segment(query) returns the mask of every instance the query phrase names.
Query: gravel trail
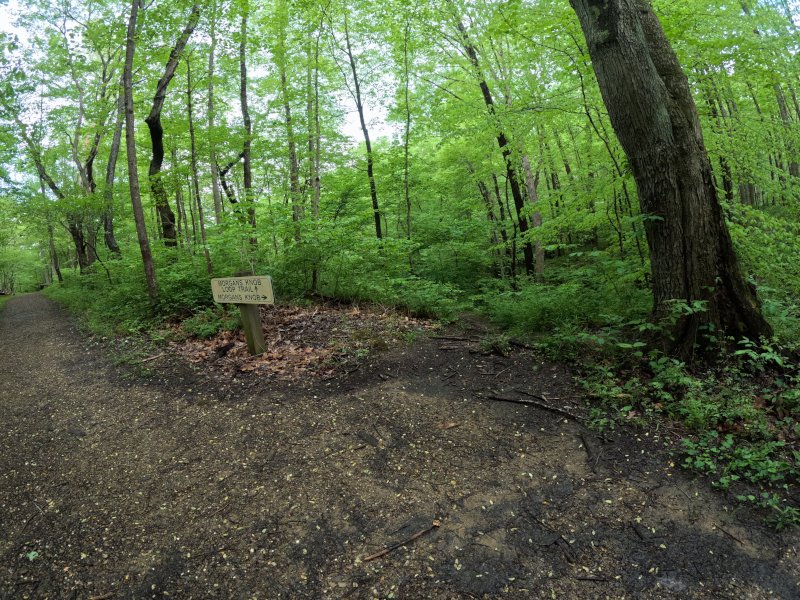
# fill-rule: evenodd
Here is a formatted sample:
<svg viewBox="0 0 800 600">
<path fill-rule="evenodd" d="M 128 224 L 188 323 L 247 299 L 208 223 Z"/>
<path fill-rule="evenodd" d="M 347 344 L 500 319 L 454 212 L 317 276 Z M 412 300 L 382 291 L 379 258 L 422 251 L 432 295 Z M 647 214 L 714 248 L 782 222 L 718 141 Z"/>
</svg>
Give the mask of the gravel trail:
<svg viewBox="0 0 800 600">
<path fill-rule="evenodd" d="M 562 404 L 577 395 L 563 370 L 524 352 L 505 357 L 485 356 L 469 345 L 424 339 L 367 360 L 357 372 L 333 381 L 278 385 L 249 378 L 225 379 L 194 371 L 168 356 L 146 364 L 151 376 L 142 377 L 142 365 L 119 365 L 111 346 L 88 340 L 61 309 L 37 293 L 11 299 L 0 313 L 0 599 L 281 598 L 381 599 L 542 598 L 800 598 L 800 537 L 796 531 L 776 533 L 762 525 L 761 519 L 675 468 L 675 435 L 627 429 L 599 435 L 557 412 L 497 400 L 523 388 L 549 398 L 563 398 L 561 408 L 580 416 L 580 403 Z"/>
</svg>

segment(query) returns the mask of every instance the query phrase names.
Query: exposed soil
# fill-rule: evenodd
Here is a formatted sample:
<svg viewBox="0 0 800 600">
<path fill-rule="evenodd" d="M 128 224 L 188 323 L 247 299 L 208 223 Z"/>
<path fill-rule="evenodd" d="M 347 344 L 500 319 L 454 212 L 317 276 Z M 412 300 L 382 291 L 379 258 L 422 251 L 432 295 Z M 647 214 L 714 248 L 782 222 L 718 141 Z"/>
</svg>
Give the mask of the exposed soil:
<svg viewBox="0 0 800 600">
<path fill-rule="evenodd" d="M 565 368 L 545 363 L 527 350 L 505 356 L 483 355 L 469 330 L 445 339 L 382 335 L 394 347 L 339 364 L 337 372 L 308 368 L 299 380 L 214 367 L 213 359 L 193 364 L 169 351 L 144 363 L 114 365 L 115 346 L 86 339 L 61 310 L 38 294 L 12 299 L 0 315 L 0 598 L 191 598 L 433 598 L 787 598 L 800 598 L 799 532 L 772 532 L 753 514 L 676 469 L 671 454 L 677 437 L 669 431 L 618 430 L 604 436 L 583 427 L 583 403 Z M 527 405 L 497 399 L 538 402 Z"/>
</svg>

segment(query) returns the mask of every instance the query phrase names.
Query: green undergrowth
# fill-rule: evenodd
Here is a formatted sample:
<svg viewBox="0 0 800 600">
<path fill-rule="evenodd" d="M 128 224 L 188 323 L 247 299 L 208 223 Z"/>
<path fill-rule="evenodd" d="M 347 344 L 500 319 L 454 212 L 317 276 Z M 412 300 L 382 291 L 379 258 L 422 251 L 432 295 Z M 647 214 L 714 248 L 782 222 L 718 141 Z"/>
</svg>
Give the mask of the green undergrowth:
<svg viewBox="0 0 800 600">
<path fill-rule="evenodd" d="M 656 350 L 647 350 L 645 345 L 616 343 L 613 351 L 585 366 L 580 381 L 589 397 L 591 424 L 598 429 L 614 428 L 623 424 L 648 427 L 667 419 L 683 438 L 678 458 L 684 468 L 709 478 L 714 486 L 731 494 L 740 502 L 767 509 L 769 522 L 777 528 L 800 525 L 800 506 L 797 501 L 800 479 L 800 368 L 789 358 L 796 350 L 768 343 L 756 344 L 745 341 L 734 351 L 720 354 L 720 359 L 711 367 L 699 368 L 667 356 Z"/>
</svg>

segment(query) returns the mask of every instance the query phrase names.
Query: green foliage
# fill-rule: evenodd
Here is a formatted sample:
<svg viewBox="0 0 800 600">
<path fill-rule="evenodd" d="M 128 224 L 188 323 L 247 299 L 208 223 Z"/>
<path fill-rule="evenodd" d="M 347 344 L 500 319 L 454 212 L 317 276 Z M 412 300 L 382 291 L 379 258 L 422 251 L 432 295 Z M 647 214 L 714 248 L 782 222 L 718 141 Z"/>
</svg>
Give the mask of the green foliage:
<svg viewBox="0 0 800 600">
<path fill-rule="evenodd" d="M 586 286 L 576 282 L 553 285 L 535 284 L 526 286 L 518 292 L 510 291 L 495 295 L 484 296 L 480 299 L 486 310 L 495 322 L 516 332 L 537 332 L 568 331 L 572 328 L 591 329 L 606 325 L 611 321 L 639 316 L 645 313 L 651 301 L 648 291 L 629 290 L 632 296 L 615 295 L 613 290 L 595 286 Z"/>
<path fill-rule="evenodd" d="M 220 331 L 227 330 L 235 330 L 239 325 L 239 318 L 236 314 L 229 312 L 224 306 L 221 308 L 208 308 L 200 311 L 188 318 L 182 321 L 182 327 L 185 332 L 190 335 L 197 338 L 204 339 L 212 337 Z"/>
<path fill-rule="evenodd" d="M 790 365 L 782 348 L 768 344 L 761 347 L 746 342 L 742 349 L 724 357 L 724 361 L 707 371 L 692 371 L 685 363 L 651 350 L 639 363 L 631 362 L 627 372 L 611 366 L 594 365 L 581 381 L 592 402 L 590 421 L 597 429 L 613 428 L 622 423 L 646 425 L 660 414 L 681 423 L 686 431 L 682 445 L 684 455 L 683 466 L 712 478 L 714 485 L 725 490 L 734 487 L 748 492 L 738 498 L 771 510 L 770 519 L 776 527 L 800 524 L 798 508 L 789 500 L 800 479 L 800 383 L 796 365 Z"/>
</svg>

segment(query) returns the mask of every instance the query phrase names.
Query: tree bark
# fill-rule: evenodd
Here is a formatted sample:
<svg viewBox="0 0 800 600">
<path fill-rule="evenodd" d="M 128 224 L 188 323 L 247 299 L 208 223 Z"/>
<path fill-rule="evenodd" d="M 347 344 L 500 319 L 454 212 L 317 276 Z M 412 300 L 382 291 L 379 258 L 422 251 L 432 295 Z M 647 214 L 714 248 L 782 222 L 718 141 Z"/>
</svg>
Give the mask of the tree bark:
<svg viewBox="0 0 800 600">
<path fill-rule="evenodd" d="M 743 278 L 718 199 L 694 101 L 687 80 L 648 0 L 569 0 L 580 20 L 601 92 L 613 126 L 626 153 L 638 188 L 642 210 L 646 217 L 646 232 L 651 258 L 655 316 L 660 319 L 674 314 L 676 301 L 695 309 L 700 301 L 704 310 L 691 310 L 676 320 L 666 345 L 671 352 L 684 358 L 691 357 L 696 346 L 709 343 L 703 333 L 756 340 L 771 335 L 771 328 L 762 315 L 755 291 Z"/>
<path fill-rule="evenodd" d="M 126 146 L 130 194 L 137 234 L 144 267 L 149 297 L 154 304 L 158 299 L 158 289 L 156 274 L 149 243 L 141 200 L 136 155 L 134 108 L 132 86 L 133 62 L 135 47 L 136 25 L 140 0 L 132 0 L 132 7 L 127 29 L 125 63 L 123 75 L 123 88 L 125 111 Z"/>
<path fill-rule="evenodd" d="M 196 3 L 192 8 L 187 24 L 175 44 L 168 59 L 163 76 L 158 82 L 151 110 L 145 121 L 149 129 L 152 145 L 152 156 L 148 173 L 151 190 L 161 223 L 163 240 L 166 246 L 177 246 L 177 239 L 175 224 L 175 216 L 170 206 L 161 174 L 164 156 L 163 128 L 161 122 L 161 114 L 166 97 L 167 88 L 173 77 L 184 49 L 199 20 L 200 12 L 200 6 Z"/>
</svg>

